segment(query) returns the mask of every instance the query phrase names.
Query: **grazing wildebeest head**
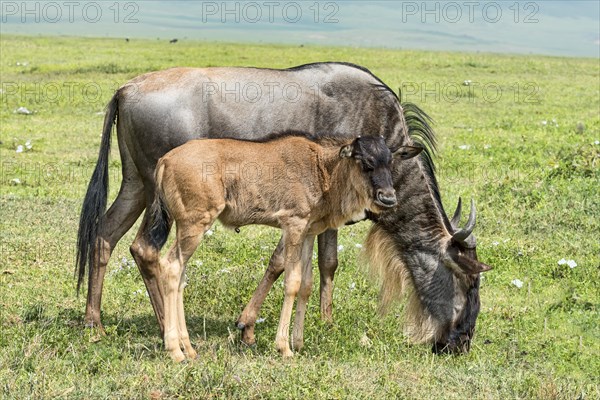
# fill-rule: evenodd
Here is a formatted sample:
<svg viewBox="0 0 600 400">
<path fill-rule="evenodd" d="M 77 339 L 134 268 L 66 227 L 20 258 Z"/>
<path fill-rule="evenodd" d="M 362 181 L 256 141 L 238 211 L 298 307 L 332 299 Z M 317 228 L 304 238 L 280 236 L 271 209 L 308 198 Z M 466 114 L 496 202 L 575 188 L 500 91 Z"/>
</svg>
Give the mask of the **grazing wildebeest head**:
<svg viewBox="0 0 600 400">
<path fill-rule="evenodd" d="M 463 352 L 468 352 L 470 349 L 470 343 L 475 331 L 475 323 L 480 310 L 479 290 L 480 280 L 479 273 L 465 273 L 462 278 L 464 287 L 466 287 L 466 301 L 464 309 L 453 325 L 453 328 L 447 336 L 445 341 L 440 341 L 433 344 L 432 351 L 438 354 L 444 353 Z M 453 241 L 455 246 L 451 251 L 455 253 L 455 256 L 464 256 L 466 260 L 473 260 L 478 261 L 476 249 L 476 239 L 472 234 L 476 221 L 476 214 L 473 201 L 471 201 L 471 208 L 468 220 L 464 228 L 459 228 L 461 216 L 462 200 L 459 198 L 458 204 L 450 223 L 453 233 Z"/>
</svg>

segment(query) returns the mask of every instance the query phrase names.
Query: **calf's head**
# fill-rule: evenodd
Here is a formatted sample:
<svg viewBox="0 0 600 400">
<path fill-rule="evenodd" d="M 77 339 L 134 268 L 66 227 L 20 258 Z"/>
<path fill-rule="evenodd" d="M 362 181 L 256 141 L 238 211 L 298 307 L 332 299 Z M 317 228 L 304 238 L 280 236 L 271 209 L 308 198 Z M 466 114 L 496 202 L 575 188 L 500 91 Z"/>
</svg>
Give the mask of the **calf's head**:
<svg viewBox="0 0 600 400">
<path fill-rule="evenodd" d="M 346 145 L 341 148 L 340 153 L 340 158 L 353 158 L 361 167 L 363 175 L 369 183 L 372 190 L 373 201 L 376 206 L 383 208 L 389 208 L 394 207 L 397 203 L 391 172 L 392 162 L 395 156 L 402 160 L 414 157 L 422 151 L 422 147 L 406 146 L 399 146 L 393 149 L 388 148 L 382 136 L 366 136 L 357 138 L 350 144 Z"/>
</svg>

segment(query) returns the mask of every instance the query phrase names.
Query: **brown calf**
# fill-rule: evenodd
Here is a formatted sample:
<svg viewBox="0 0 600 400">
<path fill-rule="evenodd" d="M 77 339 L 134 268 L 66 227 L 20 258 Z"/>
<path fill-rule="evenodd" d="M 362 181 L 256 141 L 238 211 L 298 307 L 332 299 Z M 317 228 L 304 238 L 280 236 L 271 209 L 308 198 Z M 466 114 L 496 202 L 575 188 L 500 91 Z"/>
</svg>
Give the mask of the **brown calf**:
<svg viewBox="0 0 600 400">
<path fill-rule="evenodd" d="M 342 145 L 326 138 L 319 143 L 291 134 L 261 143 L 228 139 L 193 140 L 171 151 L 159 160 L 156 170 L 157 193 L 151 212 L 152 222 L 146 232 L 141 232 L 149 245 L 136 248 L 141 263 L 158 263 L 160 285 L 164 301 L 164 341 L 166 349 L 176 362 L 184 359 L 183 349 L 190 359 L 196 356 L 189 339 L 184 316 L 183 295 L 185 265 L 199 244 L 203 235 L 218 218 L 225 226 L 236 228 L 251 224 L 262 224 L 281 228 L 285 271 L 285 295 L 276 340 L 276 347 L 285 357 L 293 355 L 289 345 L 289 327 L 294 299 L 299 295 L 293 333 L 295 349 L 302 346 L 304 315 L 312 284 L 312 272 L 309 266 L 315 236 L 329 229 L 339 227 L 366 209 L 376 213 L 383 209 L 396 206 L 396 199 L 391 177 L 392 153 L 381 137 L 360 137 Z M 172 220 L 176 222 L 176 240 L 166 255 L 159 261 L 159 253 L 167 238 Z M 403 146 L 397 150 L 398 160 L 414 157 L 422 148 Z"/>
</svg>

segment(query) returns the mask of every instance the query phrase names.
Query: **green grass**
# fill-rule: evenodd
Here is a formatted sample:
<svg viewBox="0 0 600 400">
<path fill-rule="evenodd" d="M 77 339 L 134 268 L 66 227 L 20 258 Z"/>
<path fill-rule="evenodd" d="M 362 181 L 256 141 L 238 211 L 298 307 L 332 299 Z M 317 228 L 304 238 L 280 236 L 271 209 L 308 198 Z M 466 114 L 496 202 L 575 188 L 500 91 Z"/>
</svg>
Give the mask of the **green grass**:
<svg viewBox="0 0 600 400">
<path fill-rule="evenodd" d="M 0 398 L 259 398 L 490 398 L 599 399 L 598 374 L 600 370 L 599 288 L 600 276 L 600 198 L 599 193 L 600 133 L 600 73 L 597 59 L 585 59 L 342 48 L 277 46 L 187 42 L 172 45 L 152 40 L 83 39 L 59 37 L 1 36 L 0 181 Z M 418 104 L 434 117 L 440 141 L 439 178 L 446 209 L 453 211 L 458 196 L 475 199 L 478 209 L 477 237 L 480 259 L 496 268 L 483 276 L 482 307 L 472 353 L 461 357 L 433 356 L 428 346 L 409 345 L 401 332 L 401 305 L 385 316 L 377 314 L 377 290 L 361 270 L 358 247 L 369 228 L 365 222 L 342 230 L 340 260 L 334 295 L 334 325 L 320 322 L 316 281 L 307 316 L 305 349 L 292 360 L 281 360 L 273 344 L 282 297 L 282 285 L 278 281 L 260 313 L 265 322 L 257 326 L 257 348 L 243 348 L 233 323 L 259 281 L 279 233 L 269 228 L 245 228 L 239 235 L 217 226 L 192 259 L 185 299 L 190 332 L 201 359 L 175 366 L 165 354 L 141 278 L 127 250 L 136 229 L 126 234 L 111 258 L 104 291 L 103 319 L 109 335 L 102 337 L 82 327 L 85 297 L 75 295 L 74 248 L 80 206 L 98 151 L 103 116 L 99 114 L 118 86 L 140 73 L 175 66 L 242 65 L 282 67 L 323 60 L 342 60 L 365 65 L 394 89 L 404 86 L 404 97 Z M 111 199 L 120 185 L 120 165 L 116 144 L 111 153 Z M 577 268 L 557 264 L 561 258 L 576 260 Z M 27 116 L 13 113 L 21 105 L 35 113 Z M 514 278 L 525 282 L 521 290 L 510 283 Z M 30 139 L 32 149 L 15 150 Z M 502 93 L 497 101 L 490 101 L 492 93 Z M 435 93 L 424 96 L 421 89 L 433 89 Z"/>
</svg>

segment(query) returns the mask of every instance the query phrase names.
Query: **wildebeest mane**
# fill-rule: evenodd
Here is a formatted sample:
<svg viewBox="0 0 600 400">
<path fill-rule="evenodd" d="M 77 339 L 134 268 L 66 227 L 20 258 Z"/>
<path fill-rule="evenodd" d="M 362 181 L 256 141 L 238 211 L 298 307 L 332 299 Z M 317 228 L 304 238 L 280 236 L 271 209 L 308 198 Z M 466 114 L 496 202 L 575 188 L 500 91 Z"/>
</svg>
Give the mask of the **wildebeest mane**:
<svg viewBox="0 0 600 400">
<path fill-rule="evenodd" d="M 437 139 L 434 131 L 432 127 L 433 119 L 424 111 L 414 103 L 406 102 L 401 103 L 409 136 L 416 143 L 424 149 L 419 156 L 427 177 L 428 183 L 445 225 L 449 232 L 453 232 L 453 229 L 444 210 L 438 183 L 436 176 L 436 169 L 434 161 L 437 151 Z M 401 95 L 399 99 L 401 102 Z"/>
</svg>

